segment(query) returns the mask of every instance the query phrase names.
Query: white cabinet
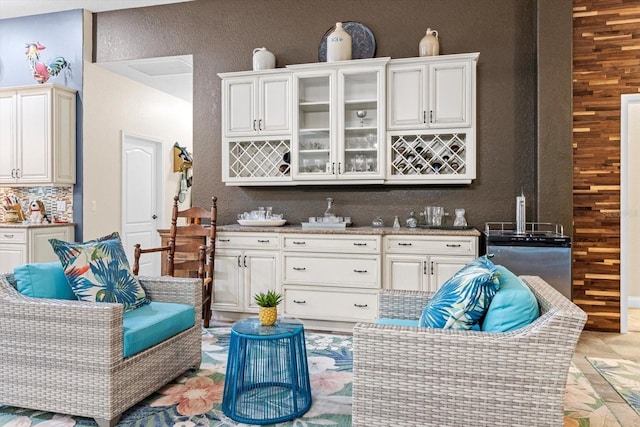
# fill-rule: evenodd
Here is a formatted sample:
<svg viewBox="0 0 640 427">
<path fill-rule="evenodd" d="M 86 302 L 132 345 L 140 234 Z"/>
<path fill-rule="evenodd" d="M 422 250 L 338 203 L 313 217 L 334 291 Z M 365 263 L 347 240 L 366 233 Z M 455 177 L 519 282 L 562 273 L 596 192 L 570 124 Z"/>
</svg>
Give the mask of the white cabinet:
<svg viewBox="0 0 640 427">
<path fill-rule="evenodd" d="M 438 184 L 469 184 L 476 176 L 476 118 L 476 66 L 479 53 L 417 58 L 410 58 L 391 60 L 387 68 L 388 92 L 387 124 L 388 128 L 387 145 L 386 179 L 388 183 L 405 184 L 433 183 Z"/>
<path fill-rule="evenodd" d="M 376 58 L 354 61 L 296 65 L 288 66 L 293 72 L 294 118 L 292 152 L 292 164 L 293 180 L 299 184 L 311 184 L 331 181 L 342 184 L 361 182 L 382 183 L 384 176 L 384 152 L 382 148 L 386 129 L 385 110 L 386 82 L 385 67 L 390 58 Z"/>
<path fill-rule="evenodd" d="M 388 90 L 388 130 L 471 127 L 475 109 L 475 71 L 478 54 L 463 54 L 432 57 L 397 59 L 391 60 L 387 68 Z"/>
<path fill-rule="evenodd" d="M 278 69 L 254 72 L 219 73 L 222 80 L 222 122 L 223 126 L 222 171 L 222 180 L 228 185 L 260 185 L 285 184 L 291 181 L 289 169 L 291 145 L 291 72 L 285 69 Z"/>
<path fill-rule="evenodd" d="M 257 312 L 258 308 L 253 301 L 253 296 L 257 293 L 280 289 L 280 268 L 279 235 L 269 233 L 229 233 L 221 232 L 217 234 L 214 279 L 214 301 L 212 305 L 212 310 L 244 312 Z"/>
<path fill-rule="evenodd" d="M 75 184 L 76 113 L 76 94 L 74 90 L 52 85 L 33 86 L 0 89 L 0 157 L 0 184 L 27 185 Z"/>
<path fill-rule="evenodd" d="M 74 241 L 74 230 L 72 225 L 51 225 L 53 226 L 21 227 L 0 227 L 0 272 L 12 272 L 14 267 L 27 263 L 38 262 L 47 262 L 58 261 L 58 257 L 54 253 L 48 240 L 52 238 L 67 241 Z"/>
<path fill-rule="evenodd" d="M 222 79 L 223 108 L 222 113 L 224 133 L 227 137 L 265 135 L 276 135 L 289 134 L 291 130 L 291 115 L 290 111 L 291 99 L 290 89 L 291 85 L 291 75 L 289 71 L 273 70 L 265 72 L 247 72 L 218 74 Z"/>
<path fill-rule="evenodd" d="M 385 236 L 384 240 L 385 258 L 385 276 L 384 287 L 391 289 L 418 290 L 435 292 L 443 283 L 469 262 L 478 256 L 478 237 L 460 236 Z"/>
<path fill-rule="evenodd" d="M 381 236 L 359 236 L 334 234 L 330 235 L 314 234 L 287 234 L 282 237 L 282 244 L 284 308 L 284 314 L 307 319 L 334 321 L 373 321 L 377 314 L 377 293 L 381 286 Z"/>
</svg>

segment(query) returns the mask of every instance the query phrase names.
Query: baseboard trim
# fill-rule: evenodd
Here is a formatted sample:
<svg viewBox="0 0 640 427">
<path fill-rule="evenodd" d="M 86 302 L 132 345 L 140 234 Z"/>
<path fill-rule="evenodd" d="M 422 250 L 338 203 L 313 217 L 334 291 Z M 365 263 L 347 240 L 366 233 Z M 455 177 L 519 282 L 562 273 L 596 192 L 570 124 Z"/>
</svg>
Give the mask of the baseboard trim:
<svg viewBox="0 0 640 427">
<path fill-rule="evenodd" d="M 628 297 L 628 308 L 640 308 L 640 297 Z"/>
</svg>

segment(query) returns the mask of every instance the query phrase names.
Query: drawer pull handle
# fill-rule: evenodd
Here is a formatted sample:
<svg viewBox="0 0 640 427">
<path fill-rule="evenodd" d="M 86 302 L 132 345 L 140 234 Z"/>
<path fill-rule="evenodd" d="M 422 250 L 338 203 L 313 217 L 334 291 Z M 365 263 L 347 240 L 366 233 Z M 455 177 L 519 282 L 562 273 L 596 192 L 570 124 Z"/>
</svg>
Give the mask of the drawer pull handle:
<svg viewBox="0 0 640 427">
<path fill-rule="evenodd" d="M 446 244 L 447 247 L 458 248 L 456 247 L 461 247 L 461 244 Z"/>
<path fill-rule="evenodd" d="M 306 271 L 306 268 L 304 267 L 293 267 L 293 270 L 298 271 Z"/>
<path fill-rule="evenodd" d="M 264 240 L 258 239 L 258 243 L 268 243 L 271 241 L 267 239 L 268 240 Z"/>
<path fill-rule="evenodd" d="M 218 241 L 221 242 L 230 242 L 230 239 L 225 239 L 219 238 Z"/>
<path fill-rule="evenodd" d="M 369 271 L 365 270 L 361 270 L 356 269 L 352 270 L 357 273 L 366 273 Z"/>
<path fill-rule="evenodd" d="M 302 301 L 294 300 L 293 301 L 294 303 L 299 304 L 306 304 L 306 300 L 300 300 Z"/>
<path fill-rule="evenodd" d="M 412 246 L 412 243 L 404 243 L 400 242 L 399 244 L 398 242 L 398 246 Z"/>
<path fill-rule="evenodd" d="M 367 243 L 360 243 L 354 242 L 353 245 L 358 246 L 367 246 Z"/>
<path fill-rule="evenodd" d="M 306 243 L 306 241 L 293 241 L 293 244 L 296 245 L 305 245 Z"/>
<path fill-rule="evenodd" d="M 368 307 L 368 304 L 358 304 L 354 303 L 354 306 L 360 308 L 364 308 Z"/>
<path fill-rule="evenodd" d="M 15 236 L 12 234 L 4 234 L 4 237 L 7 238 L 12 238 Z"/>
</svg>

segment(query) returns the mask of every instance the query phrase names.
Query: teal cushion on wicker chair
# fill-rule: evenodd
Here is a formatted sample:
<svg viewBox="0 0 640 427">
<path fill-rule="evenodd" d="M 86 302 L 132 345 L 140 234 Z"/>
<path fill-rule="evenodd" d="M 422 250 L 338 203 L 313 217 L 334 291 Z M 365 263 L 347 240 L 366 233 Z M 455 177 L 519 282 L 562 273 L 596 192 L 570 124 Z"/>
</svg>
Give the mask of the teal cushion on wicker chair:
<svg viewBox="0 0 640 427">
<path fill-rule="evenodd" d="M 423 311 L 419 322 L 420 326 L 447 329 L 470 329 L 481 320 L 499 286 L 498 275 L 495 266 L 485 255 L 469 263 L 443 284 L 440 289 L 436 292 Z"/>
<path fill-rule="evenodd" d="M 123 357 L 128 357 L 160 343 L 173 336 L 193 326 L 195 322 L 195 307 L 184 304 L 157 302 L 153 302 L 123 314 Z"/>
<path fill-rule="evenodd" d="M 77 299 L 70 286 L 64 273 L 61 263 L 57 261 L 48 263 L 33 263 L 21 265 L 14 268 L 14 276 L 16 280 L 17 290 L 24 295 L 35 298 L 44 298 L 73 300 Z"/>
<path fill-rule="evenodd" d="M 482 330 L 490 332 L 505 332 L 517 329 L 527 325 L 535 320 L 539 315 L 539 307 L 536 297 L 530 289 L 520 278 L 503 266 L 497 264 L 496 268 L 499 274 L 500 287 L 493 299 L 482 322 Z"/>
</svg>

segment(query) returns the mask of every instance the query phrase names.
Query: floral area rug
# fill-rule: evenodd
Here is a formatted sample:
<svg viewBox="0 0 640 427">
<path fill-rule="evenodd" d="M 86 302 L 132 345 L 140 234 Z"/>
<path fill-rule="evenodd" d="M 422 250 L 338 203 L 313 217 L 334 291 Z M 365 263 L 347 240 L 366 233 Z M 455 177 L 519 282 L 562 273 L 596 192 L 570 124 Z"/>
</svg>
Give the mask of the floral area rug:
<svg viewBox="0 0 640 427">
<path fill-rule="evenodd" d="M 143 427 L 247 426 L 235 422 L 224 415 L 221 408 L 230 332 L 229 326 L 203 329 L 202 351 L 203 359 L 200 370 L 180 378 L 125 412 L 118 426 Z M 310 410 L 302 417 L 289 422 L 280 423 L 277 427 L 312 427 L 325 426 L 346 427 L 351 426 L 352 360 L 352 340 L 350 336 L 331 335 L 306 332 L 306 339 L 313 401 Z M 572 364 L 569 374 L 565 402 L 565 426 L 598 427 L 618 427 L 619 425 L 603 401 L 596 393 L 580 370 Z M 53 427 L 96 426 L 95 422 L 91 419 L 0 405 L 0 426 L 15 427 Z"/>
<path fill-rule="evenodd" d="M 636 361 L 612 359 L 596 358 L 588 357 L 587 359 L 592 365 L 607 381 L 630 406 L 640 415 L 640 362 Z"/>
</svg>

